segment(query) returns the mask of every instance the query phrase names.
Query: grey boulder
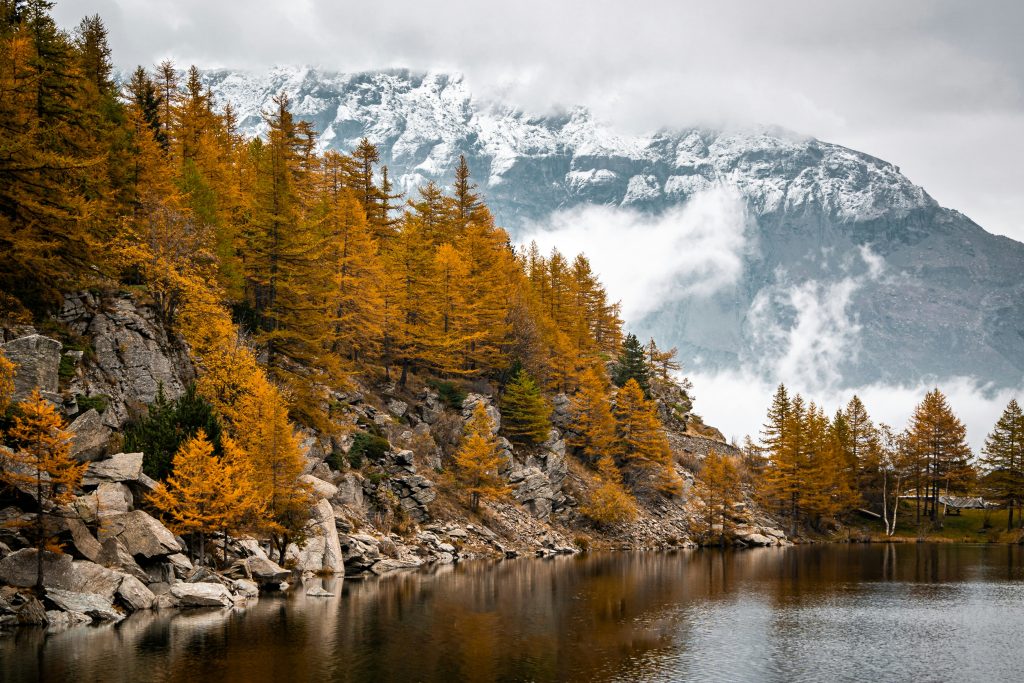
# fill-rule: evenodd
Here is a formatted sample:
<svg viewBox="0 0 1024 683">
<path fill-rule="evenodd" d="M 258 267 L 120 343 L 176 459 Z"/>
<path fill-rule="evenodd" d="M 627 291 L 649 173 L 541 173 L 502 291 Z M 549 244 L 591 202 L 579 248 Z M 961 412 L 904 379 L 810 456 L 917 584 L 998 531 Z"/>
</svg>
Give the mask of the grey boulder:
<svg viewBox="0 0 1024 683">
<path fill-rule="evenodd" d="M 14 391 L 14 400 L 21 400 L 29 396 L 37 386 L 41 392 L 53 394 L 58 391 L 59 372 L 62 344 L 56 340 L 37 334 L 33 334 L 0 344 L 0 352 L 15 364 Z"/>
<path fill-rule="evenodd" d="M 111 430 L 104 424 L 100 415 L 95 409 L 90 409 L 77 417 L 67 429 L 73 433 L 71 445 L 71 453 L 74 458 L 81 462 L 97 460 L 103 455 L 111 435 Z"/>
<path fill-rule="evenodd" d="M 63 611 L 84 614 L 98 621 L 118 621 L 124 618 L 124 614 L 116 610 L 111 599 L 101 594 L 71 591 L 54 588 L 47 588 L 46 597 Z"/>
<path fill-rule="evenodd" d="M 157 520 L 142 510 L 135 510 L 130 512 L 109 518 L 105 529 L 101 530 L 101 542 L 111 537 L 118 537 L 131 555 L 152 558 L 180 553 L 183 549 L 173 534 Z"/>
<path fill-rule="evenodd" d="M 218 583 L 178 583 L 171 587 L 170 594 L 179 601 L 181 607 L 227 607 L 233 605 L 233 597 L 226 587 Z"/>
<path fill-rule="evenodd" d="M 91 486 L 98 485 L 104 482 L 114 482 L 137 481 L 142 475 L 143 453 L 118 453 L 108 458 L 90 463 L 86 471 L 82 481 L 83 486 Z"/>
</svg>

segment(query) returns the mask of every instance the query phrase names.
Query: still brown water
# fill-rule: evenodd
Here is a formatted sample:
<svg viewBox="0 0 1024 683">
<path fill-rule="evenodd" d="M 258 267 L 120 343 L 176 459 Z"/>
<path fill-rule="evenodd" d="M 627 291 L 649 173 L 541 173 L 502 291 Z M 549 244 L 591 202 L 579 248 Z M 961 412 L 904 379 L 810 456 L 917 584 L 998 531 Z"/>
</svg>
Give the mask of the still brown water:
<svg viewBox="0 0 1024 683">
<path fill-rule="evenodd" d="M 742 551 L 689 551 L 670 554 L 598 554 L 551 560 L 522 559 L 495 564 L 475 563 L 367 580 L 324 581 L 334 598 L 306 598 L 302 592 L 262 599 L 244 610 L 138 614 L 114 626 L 80 628 L 48 635 L 38 630 L 21 630 L 0 637 L 0 676 L 5 681 L 316 681 L 884 681 L 1024 681 L 1024 549 L 1018 546 L 921 545 L 891 546 L 812 546 Z"/>
</svg>

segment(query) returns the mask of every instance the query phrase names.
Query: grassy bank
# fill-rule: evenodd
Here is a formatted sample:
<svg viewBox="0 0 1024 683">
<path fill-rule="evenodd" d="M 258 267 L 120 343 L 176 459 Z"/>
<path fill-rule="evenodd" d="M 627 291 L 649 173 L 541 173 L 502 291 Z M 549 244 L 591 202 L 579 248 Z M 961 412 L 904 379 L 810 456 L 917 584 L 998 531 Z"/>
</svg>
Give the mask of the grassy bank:
<svg viewBox="0 0 1024 683">
<path fill-rule="evenodd" d="M 906 501 L 901 504 L 895 535 L 891 537 L 886 536 L 884 523 L 880 520 L 860 519 L 850 523 L 850 534 L 855 537 L 860 530 L 862 537 L 867 537 L 873 542 L 918 542 L 1019 543 L 1024 536 L 1024 531 L 1017 529 L 1007 532 L 1007 510 L 963 510 L 958 514 L 948 514 L 933 525 L 928 519 L 922 519 L 919 526 L 916 521 L 914 504 Z"/>
</svg>

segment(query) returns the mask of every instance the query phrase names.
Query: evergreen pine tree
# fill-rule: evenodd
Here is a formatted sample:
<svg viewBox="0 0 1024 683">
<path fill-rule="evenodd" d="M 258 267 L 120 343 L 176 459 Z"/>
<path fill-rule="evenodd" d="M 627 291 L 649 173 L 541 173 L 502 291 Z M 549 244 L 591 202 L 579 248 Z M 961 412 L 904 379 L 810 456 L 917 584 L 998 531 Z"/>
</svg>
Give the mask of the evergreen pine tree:
<svg viewBox="0 0 1024 683">
<path fill-rule="evenodd" d="M 510 381 L 506 387 L 501 400 L 502 420 L 502 430 L 512 442 L 530 445 L 540 443 L 547 439 L 551 428 L 550 417 L 551 410 L 533 379 L 524 370 L 520 370 Z"/>
<path fill-rule="evenodd" d="M 643 392 L 645 396 L 649 395 L 650 386 L 649 381 L 649 371 L 646 361 L 646 354 L 643 347 L 634 334 L 629 333 L 623 341 L 613 374 L 613 380 L 616 385 L 622 387 L 631 379 L 635 381 Z"/>
<path fill-rule="evenodd" d="M 190 385 L 182 396 L 172 402 L 167 399 L 161 383 L 154 401 L 147 407 L 147 417 L 126 426 L 124 448 L 130 452 L 143 452 L 143 468 L 147 475 L 157 480 L 162 480 L 171 472 L 174 455 L 184 441 L 203 431 L 216 452 L 220 452 L 221 426 L 210 404 L 198 395 L 195 385 Z"/>
</svg>

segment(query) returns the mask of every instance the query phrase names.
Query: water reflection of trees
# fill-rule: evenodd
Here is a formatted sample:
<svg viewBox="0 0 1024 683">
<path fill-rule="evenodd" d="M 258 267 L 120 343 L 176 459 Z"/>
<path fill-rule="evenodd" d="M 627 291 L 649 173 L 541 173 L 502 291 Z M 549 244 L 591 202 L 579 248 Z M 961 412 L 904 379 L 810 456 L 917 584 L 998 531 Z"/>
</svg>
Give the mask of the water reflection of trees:
<svg viewBox="0 0 1024 683">
<path fill-rule="evenodd" d="M 418 680 L 608 680 L 624 675 L 666 675 L 665 666 L 680 674 L 707 649 L 708 639 L 726 640 L 776 659 L 769 635 L 802 626 L 794 622 L 802 605 L 825 605 L 868 582 L 891 582 L 895 591 L 920 592 L 947 581 L 1022 579 L 1022 548 L 1016 547 L 917 546 L 828 546 L 742 551 L 698 551 L 669 554 L 605 554 L 583 557 L 466 564 L 372 579 L 324 580 L 333 598 L 306 598 L 301 592 L 264 599 L 244 610 L 137 614 L 119 625 L 76 629 L 51 635 L 23 630 L 0 640 L 0 679 L 56 680 L 214 681 L 249 680 L 413 681 Z"/>
</svg>

